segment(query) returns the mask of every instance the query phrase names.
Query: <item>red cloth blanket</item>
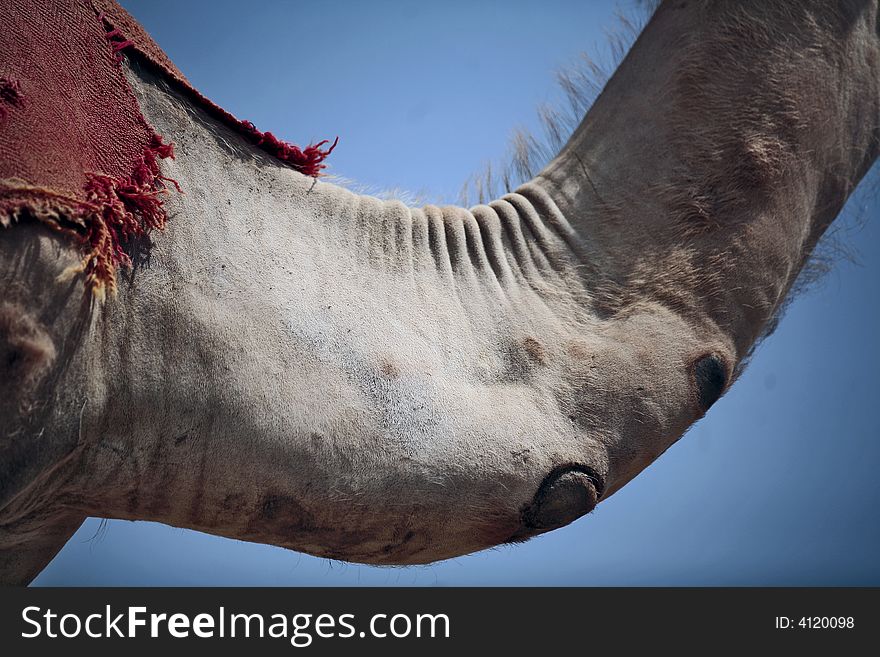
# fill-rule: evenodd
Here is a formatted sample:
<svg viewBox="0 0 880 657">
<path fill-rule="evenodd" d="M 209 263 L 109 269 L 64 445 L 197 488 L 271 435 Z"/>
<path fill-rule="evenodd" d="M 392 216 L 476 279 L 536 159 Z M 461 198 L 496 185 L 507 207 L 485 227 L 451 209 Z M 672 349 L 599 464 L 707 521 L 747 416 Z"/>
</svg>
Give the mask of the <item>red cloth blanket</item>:
<svg viewBox="0 0 880 657">
<path fill-rule="evenodd" d="M 325 148 L 326 141 L 301 149 L 234 117 L 198 93 L 136 21 L 112 0 L 4 0 L 0 5 L 0 141 L 0 225 L 7 226 L 19 218 L 34 218 L 73 238 L 85 254 L 80 268 L 90 288 L 99 295 L 115 291 L 117 266 L 131 264 L 124 248 L 129 240 L 165 226 L 164 195 L 177 184 L 161 175 L 158 160 L 173 156 L 173 147 L 148 125 L 129 86 L 120 64 L 123 53 L 134 52 L 164 73 L 181 92 L 212 115 L 238 131 L 243 137 L 306 175 L 317 176 L 324 167 L 323 161 L 335 145 Z"/>
</svg>

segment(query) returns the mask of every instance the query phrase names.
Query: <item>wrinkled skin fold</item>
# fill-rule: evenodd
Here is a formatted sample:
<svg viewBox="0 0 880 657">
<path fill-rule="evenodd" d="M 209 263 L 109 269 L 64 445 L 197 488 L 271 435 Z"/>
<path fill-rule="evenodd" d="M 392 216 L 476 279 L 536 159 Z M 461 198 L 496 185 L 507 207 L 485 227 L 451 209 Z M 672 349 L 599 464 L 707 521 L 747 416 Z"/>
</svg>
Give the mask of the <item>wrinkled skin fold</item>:
<svg viewBox="0 0 880 657">
<path fill-rule="evenodd" d="M 122 64 L 148 124 L 176 147 L 177 159 L 160 164 L 186 193 L 168 197 L 168 228 L 133 249 L 134 268 L 121 274 L 117 297 L 100 306 L 84 293 L 83 281 L 57 279 L 79 256 L 68 240 L 25 220 L 0 233 L 0 276 L 5 294 L 0 310 L 0 579 L 18 584 L 31 581 L 87 515 L 152 520 L 349 561 L 384 564 L 425 563 L 523 539 L 570 523 L 623 486 L 668 448 L 729 388 L 788 293 L 811 250 L 877 156 L 880 127 L 880 48 L 877 1 L 664 2 L 564 150 L 534 180 L 487 206 L 415 208 L 350 193 L 287 168 L 199 110 L 135 56 Z"/>
</svg>

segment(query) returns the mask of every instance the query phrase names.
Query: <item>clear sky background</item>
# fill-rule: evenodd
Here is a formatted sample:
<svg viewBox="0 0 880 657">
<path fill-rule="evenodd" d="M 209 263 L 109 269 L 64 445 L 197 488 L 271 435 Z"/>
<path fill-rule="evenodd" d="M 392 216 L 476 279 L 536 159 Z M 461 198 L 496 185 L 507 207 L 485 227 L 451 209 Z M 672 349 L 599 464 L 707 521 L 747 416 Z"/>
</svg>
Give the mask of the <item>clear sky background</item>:
<svg viewBox="0 0 880 657">
<path fill-rule="evenodd" d="M 646 471 L 583 519 L 532 541 L 424 567 L 380 568 L 341 563 L 150 523 L 112 521 L 100 532 L 98 519 L 90 519 L 35 582 L 44 585 L 880 585 L 880 451 L 878 303 L 880 288 L 880 200 L 862 192 L 838 223 L 856 261 L 841 260 L 819 287 L 793 302 L 775 334 L 760 346 L 744 376 L 695 427 Z M 431 200 L 455 200 L 462 182 L 486 162 L 503 157 L 511 131 L 518 125 L 534 126 L 536 105 L 556 97 L 553 73 L 584 50 L 607 58 L 606 30 L 615 30 L 614 10 L 634 5 L 599 1 L 490 2 L 486 1 L 262 2 L 128 0 L 123 2 L 198 89 L 236 115 L 297 143 L 340 135 L 340 145 L 330 160 L 332 172 L 376 189 L 399 188 L 419 192 Z"/>
</svg>

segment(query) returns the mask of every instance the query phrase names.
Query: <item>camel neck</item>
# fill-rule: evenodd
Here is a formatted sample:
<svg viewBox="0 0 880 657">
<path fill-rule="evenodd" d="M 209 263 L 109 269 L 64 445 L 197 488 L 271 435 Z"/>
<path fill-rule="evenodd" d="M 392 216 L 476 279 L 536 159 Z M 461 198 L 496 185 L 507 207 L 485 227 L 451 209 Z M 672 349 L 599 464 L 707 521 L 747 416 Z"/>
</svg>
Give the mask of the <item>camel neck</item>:
<svg viewBox="0 0 880 657">
<path fill-rule="evenodd" d="M 665 3 L 657 12 L 564 150 L 533 182 L 547 190 L 580 237 L 591 244 L 606 273 L 604 303 L 619 311 L 633 301 L 653 300 L 698 323 L 728 335 L 740 362 L 772 321 L 816 243 L 877 156 L 880 133 L 880 55 L 877 44 L 875 3 L 802 2 L 782 8 L 775 3 Z"/>
</svg>

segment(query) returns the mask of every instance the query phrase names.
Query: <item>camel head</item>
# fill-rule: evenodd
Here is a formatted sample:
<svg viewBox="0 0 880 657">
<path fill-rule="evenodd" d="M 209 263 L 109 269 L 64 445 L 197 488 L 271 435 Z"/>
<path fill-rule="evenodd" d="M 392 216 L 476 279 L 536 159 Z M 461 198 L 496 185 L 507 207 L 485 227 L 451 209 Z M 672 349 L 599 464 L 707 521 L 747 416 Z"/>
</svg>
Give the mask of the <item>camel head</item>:
<svg viewBox="0 0 880 657">
<path fill-rule="evenodd" d="M 32 158 L 32 137 L 58 124 L 46 103 L 27 102 L 38 67 L 12 67 L 24 102 L 8 102 L 0 131 L 0 152 L 15 154 L 0 165 L 0 427 L 0 570 L 9 581 L 29 581 L 88 515 L 155 521 L 343 560 L 380 564 L 426 563 L 532 537 L 568 525 L 621 488 L 682 436 L 727 390 L 776 316 L 817 240 L 877 155 L 878 81 L 877 2 L 663 3 L 568 143 L 545 168 L 507 194 L 473 208 L 416 206 L 359 195 L 317 178 L 328 144 L 298 149 L 227 113 L 197 93 L 128 15 L 107 1 L 71 3 L 63 26 L 39 31 L 60 43 L 88 37 L 107 50 L 94 69 L 115 107 L 66 128 L 84 135 L 75 158 L 63 138 L 43 140 L 53 157 Z M 30 3 L 12 2 L 6 50 L 25 63 L 49 37 L 26 34 L 33 24 L 17 15 Z M 91 152 L 96 125 L 112 152 Z M 80 49 L 71 45 L 56 55 L 75 58 Z M 817 88 L 837 103 L 815 103 Z M 64 75 L 51 85 L 74 85 Z"/>
</svg>

